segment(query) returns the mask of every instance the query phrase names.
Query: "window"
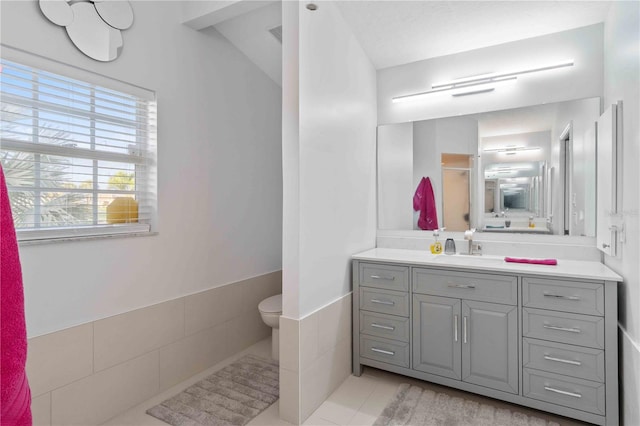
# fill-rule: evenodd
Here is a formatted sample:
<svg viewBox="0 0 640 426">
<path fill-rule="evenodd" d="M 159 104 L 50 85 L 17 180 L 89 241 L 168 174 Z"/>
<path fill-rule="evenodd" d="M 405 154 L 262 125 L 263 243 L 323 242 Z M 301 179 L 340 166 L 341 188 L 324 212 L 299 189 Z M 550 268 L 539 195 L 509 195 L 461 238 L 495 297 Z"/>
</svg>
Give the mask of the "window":
<svg viewBox="0 0 640 426">
<path fill-rule="evenodd" d="M 147 98 L 102 87 L 2 59 L 0 63 L 0 159 L 4 171 L 19 241 L 115 234 L 149 232 L 155 212 L 155 150 L 156 116 L 155 95 L 150 92 Z"/>
</svg>

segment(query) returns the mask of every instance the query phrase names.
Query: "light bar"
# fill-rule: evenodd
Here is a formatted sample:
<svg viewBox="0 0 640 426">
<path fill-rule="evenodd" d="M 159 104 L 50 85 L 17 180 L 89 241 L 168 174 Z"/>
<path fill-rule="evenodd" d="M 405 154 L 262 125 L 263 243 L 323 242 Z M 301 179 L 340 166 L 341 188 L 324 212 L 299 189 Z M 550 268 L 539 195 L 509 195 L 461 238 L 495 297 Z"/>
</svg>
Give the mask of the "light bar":
<svg viewBox="0 0 640 426">
<path fill-rule="evenodd" d="M 456 93 L 452 94 L 453 97 L 456 97 L 465 96 L 477 94 L 490 92 L 496 90 L 494 89 L 496 88 L 492 87 L 491 88 L 475 90 L 475 91 L 464 92 Z"/>
<path fill-rule="evenodd" d="M 471 87 L 507 81 L 517 80 L 517 76 L 527 74 L 574 66 L 574 60 L 568 60 L 561 63 L 523 70 L 505 73 L 491 75 L 491 74 L 444 83 L 435 84 L 431 86 L 431 90 L 412 94 L 397 96 L 392 98 L 392 102 L 396 103 L 401 102 L 417 100 L 423 97 L 431 94 L 443 92 L 451 90 Z M 462 96 L 490 92 L 494 90 L 493 88 L 482 90 L 472 91 L 454 94 L 451 96 Z"/>
<path fill-rule="evenodd" d="M 491 170 L 506 171 L 527 170 L 531 170 L 532 168 L 533 167 L 528 167 L 522 166 L 524 167 L 498 167 Z"/>
<path fill-rule="evenodd" d="M 541 149 L 540 147 L 532 147 L 516 146 L 512 146 L 514 147 L 508 146 L 510 147 L 497 148 L 483 149 L 484 152 L 492 152 L 507 153 L 507 154 L 511 153 L 515 154 L 516 152 L 525 151 L 537 151 Z"/>
</svg>

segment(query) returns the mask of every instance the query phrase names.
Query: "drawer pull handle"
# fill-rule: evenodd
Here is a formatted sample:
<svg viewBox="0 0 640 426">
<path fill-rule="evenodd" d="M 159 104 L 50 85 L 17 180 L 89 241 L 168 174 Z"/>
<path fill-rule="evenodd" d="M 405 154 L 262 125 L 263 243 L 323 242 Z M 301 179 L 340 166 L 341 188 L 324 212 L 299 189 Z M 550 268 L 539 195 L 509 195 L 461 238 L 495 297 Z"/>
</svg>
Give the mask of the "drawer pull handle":
<svg viewBox="0 0 640 426">
<path fill-rule="evenodd" d="M 546 386 L 543 388 L 548 391 L 554 392 L 560 394 L 569 396 L 577 398 L 581 398 L 582 396 L 581 394 L 565 391 Z"/>
<path fill-rule="evenodd" d="M 570 328 L 557 326 L 545 324 L 544 323 L 543 328 L 555 330 L 568 332 L 575 333 L 581 333 L 581 330 L 577 328 Z"/>
<path fill-rule="evenodd" d="M 393 331 L 395 330 L 395 327 L 391 326 L 380 325 L 372 322 L 371 327 L 376 328 Z"/>
<path fill-rule="evenodd" d="M 458 340 L 458 315 L 454 315 L 454 341 L 457 342 Z"/>
<path fill-rule="evenodd" d="M 544 355 L 544 359 L 551 361 L 574 365 L 579 366 L 582 364 L 580 361 L 569 360 L 553 357 L 548 355 Z"/>
<path fill-rule="evenodd" d="M 381 280 L 394 281 L 395 279 L 395 277 L 387 277 L 376 275 L 371 275 L 370 277 L 373 279 Z"/>
<path fill-rule="evenodd" d="M 392 356 L 396 355 L 394 354 L 396 353 L 392 351 L 382 350 L 384 349 L 373 348 L 372 346 L 371 351 L 387 355 Z"/>
<path fill-rule="evenodd" d="M 544 293 L 544 297 L 549 297 L 561 299 L 577 301 L 581 300 L 581 298 L 577 296 L 570 296 L 560 295 L 549 293 Z"/>
<path fill-rule="evenodd" d="M 450 282 L 447 285 L 448 287 L 453 288 L 473 289 L 474 289 L 477 287 L 473 284 L 454 284 Z"/>
<path fill-rule="evenodd" d="M 393 306 L 395 305 L 395 302 L 376 299 L 371 299 L 371 302 L 376 304 L 380 304 L 384 305 Z"/>
</svg>

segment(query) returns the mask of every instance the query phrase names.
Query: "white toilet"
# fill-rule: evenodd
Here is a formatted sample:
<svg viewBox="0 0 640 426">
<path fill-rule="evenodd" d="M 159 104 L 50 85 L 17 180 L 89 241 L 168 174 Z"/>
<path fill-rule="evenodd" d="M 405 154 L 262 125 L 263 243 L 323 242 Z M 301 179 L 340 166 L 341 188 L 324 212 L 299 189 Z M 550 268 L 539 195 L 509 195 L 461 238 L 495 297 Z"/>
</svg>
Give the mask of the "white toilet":
<svg viewBox="0 0 640 426">
<path fill-rule="evenodd" d="M 279 318 L 282 314 L 282 293 L 265 299 L 259 303 L 258 308 L 261 316 L 264 323 L 272 328 L 272 358 L 275 360 L 279 360 Z"/>
</svg>

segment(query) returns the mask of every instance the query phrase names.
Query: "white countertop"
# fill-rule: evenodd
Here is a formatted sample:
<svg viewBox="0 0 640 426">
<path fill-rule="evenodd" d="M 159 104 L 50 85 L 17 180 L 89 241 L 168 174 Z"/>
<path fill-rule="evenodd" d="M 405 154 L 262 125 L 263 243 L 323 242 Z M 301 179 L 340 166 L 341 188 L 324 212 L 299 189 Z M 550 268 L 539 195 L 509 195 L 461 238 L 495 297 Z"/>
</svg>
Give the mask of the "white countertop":
<svg viewBox="0 0 640 426">
<path fill-rule="evenodd" d="M 433 254 L 426 251 L 383 248 L 376 248 L 351 256 L 355 260 L 399 263 L 422 266 L 451 267 L 458 269 L 476 270 L 546 276 L 550 276 L 558 278 L 576 278 L 596 280 L 623 281 L 620 276 L 600 262 L 557 259 L 558 265 L 543 265 L 527 264 L 504 262 L 504 256 L 492 256 L 484 255 L 480 256 Z"/>
</svg>

